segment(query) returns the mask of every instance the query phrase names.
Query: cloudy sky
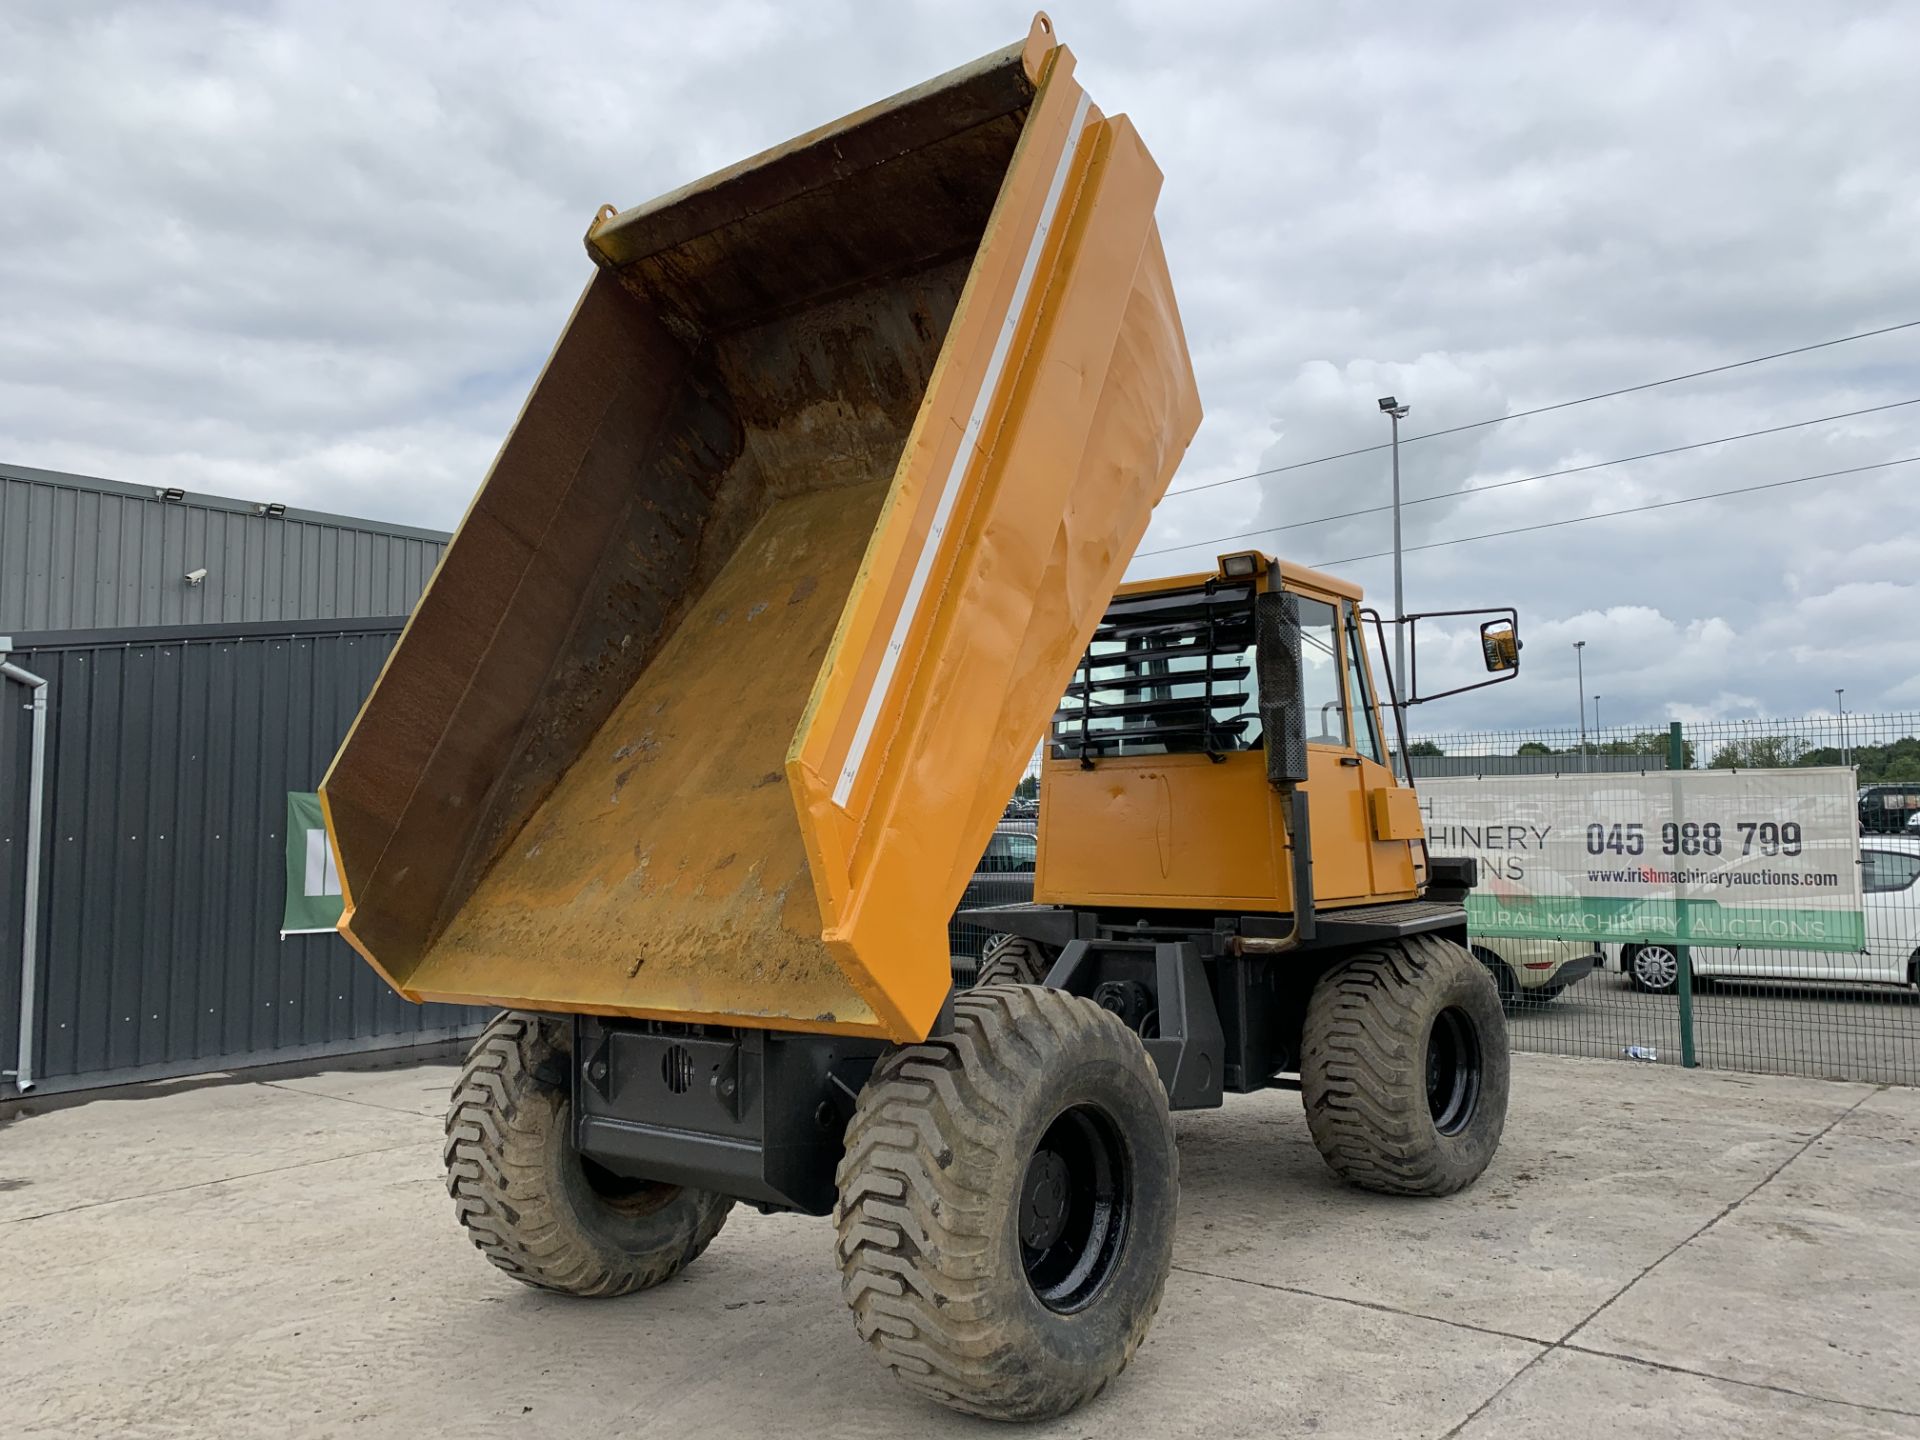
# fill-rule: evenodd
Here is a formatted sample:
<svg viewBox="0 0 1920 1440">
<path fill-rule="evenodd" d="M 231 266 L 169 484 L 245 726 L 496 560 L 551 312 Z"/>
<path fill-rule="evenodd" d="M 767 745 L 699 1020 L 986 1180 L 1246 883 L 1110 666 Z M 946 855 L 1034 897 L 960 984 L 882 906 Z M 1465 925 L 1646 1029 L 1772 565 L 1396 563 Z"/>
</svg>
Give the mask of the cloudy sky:
<svg viewBox="0 0 1920 1440">
<path fill-rule="evenodd" d="M 1167 174 L 1160 215 L 1208 418 L 1134 565 L 1140 576 L 1208 566 L 1217 551 L 1253 545 L 1351 575 L 1391 604 L 1385 452 L 1216 484 L 1384 441 L 1377 395 L 1405 399 L 1404 493 L 1407 563 L 1409 609 L 1517 604 L 1527 647 L 1519 681 L 1422 712 L 1423 731 L 1577 723 L 1572 641 L 1586 640 L 1586 686 L 1608 723 L 1829 711 L 1839 685 L 1850 709 L 1920 708 L 1920 464 L 1464 544 L 1440 542 L 1920 455 L 1920 404 L 1806 426 L 1798 423 L 1920 398 L 1920 327 L 1431 440 L 1423 434 L 1920 318 L 1918 9 L 1910 5 L 1421 3 L 1399 6 L 1063 2 L 1051 10 L 1099 103 L 1132 116 Z M 1030 7 L 995 3 L 294 4 L 9 0 L 0 24 L 0 460 L 435 526 L 456 522 L 590 269 L 579 238 L 602 201 L 629 206 L 1025 34 Z M 1461 496 L 1499 483 L 1784 425 L 1776 434 Z"/>
</svg>

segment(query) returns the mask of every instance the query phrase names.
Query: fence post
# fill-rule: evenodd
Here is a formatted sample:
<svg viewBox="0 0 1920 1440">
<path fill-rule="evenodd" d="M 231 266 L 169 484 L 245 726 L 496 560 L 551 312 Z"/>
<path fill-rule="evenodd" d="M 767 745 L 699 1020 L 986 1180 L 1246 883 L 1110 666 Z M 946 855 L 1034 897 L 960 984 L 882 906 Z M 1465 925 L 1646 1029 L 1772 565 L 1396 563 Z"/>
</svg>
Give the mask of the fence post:
<svg viewBox="0 0 1920 1440">
<path fill-rule="evenodd" d="M 1697 1068 L 1693 1005 L 1692 977 L 1689 946 L 1682 944 L 1675 946 L 1678 965 L 1677 988 L 1678 1016 L 1681 1038 L 1682 1062 L 1684 1068 Z M 1684 736 L 1682 722 L 1672 721 L 1669 728 L 1668 743 L 1668 769 L 1673 770 L 1687 769 Z"/>
</svg>

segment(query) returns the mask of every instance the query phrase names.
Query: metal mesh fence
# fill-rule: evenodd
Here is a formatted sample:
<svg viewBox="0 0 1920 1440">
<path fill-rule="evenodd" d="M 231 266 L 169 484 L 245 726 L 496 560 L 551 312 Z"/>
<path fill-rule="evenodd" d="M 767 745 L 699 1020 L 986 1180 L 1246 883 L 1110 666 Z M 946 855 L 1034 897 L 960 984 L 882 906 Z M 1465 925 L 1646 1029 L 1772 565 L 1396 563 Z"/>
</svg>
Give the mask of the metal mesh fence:
<svg viewBox="0 0 1920 1440">
<path fill-rule="evenodd" d="M 949 923 L 949 947 L 956 983 L 972 984 L 983 947 L 995 932 L 965 916 L 972 908 L 1025 903 L 1033 899 L 1037 851 L 1037 802 L 1040 760 L 1036 754 L 978 863 L 961 901 Z"/>
<path fill-rule="evenodd" d="M 1598 727 L 1426 735 L 1412 739 L 1407 751 L 1415 780 L 1447 776 L 1528 775 L 1616 774 L 1682 768 L 1778 769 L 1799 766 L 1851 766 L 1857 774 L 1867 949 L 1858 955 L 1602 944 L 1595 969 L 1567 982 L 1562 977 L 1595 947 L 1568 942 L 1472 937 L 1476 952 L 1503 978 L 1514 1046 L 1523 1050 L 1920 1086 L 1920 825 L 1907 822 L 1920 814 L 1920 712 L 1871 715 L 1833 714 L 1770 720 L 1656 722 Z M 1032 870 L 996 867 L 984 858 L 961 906 L 1018 902 L 1031 896 Z M 989 931 L 956 918 L 950 933 L 956 976 L 967 983 Z M 1037 755 L 1002 827 L 1033 831 L 1039 762 Z"/>
<path fill-rule="evenodd" d="M 1907 825 L 1920 811 L 1920 713 L 1629 725 L 1581 732 L 1571 729 L 1429 735 L 1410 742 L 1409 755 L 1415 779 L 1442 776 L 1595 774 L 1674 768 L 1774 770 L 1805 766 L 1851 766 L 1857 775 L 1865 950 L 1851 953 L 1642 944 L 1604 944 L 1597 970 L 1556 989 L 1554 966 L 1577 961 L 1592 945 L 1474 936 L 1476 950 L 1492 966 L 1504 949 L 1545 947 L 1519 963 L 1541 966 L 1508 985 L 1512 1039 L 1517 1049 L 1863 1081 L 1920 1084 L 1920 827 Z"/>
<path fill-rule="evenodd" d="M 1023 871 L 1004 871 L 984 870 L 975 874 L 949 927 L 949 949 L 957 973 L 976 966 L 983 947 L 996 931 L 962 917 L 971 908 L 1027 903 L 1033 896 L 1033 868 L 1029 863 Z"/>
</svg>

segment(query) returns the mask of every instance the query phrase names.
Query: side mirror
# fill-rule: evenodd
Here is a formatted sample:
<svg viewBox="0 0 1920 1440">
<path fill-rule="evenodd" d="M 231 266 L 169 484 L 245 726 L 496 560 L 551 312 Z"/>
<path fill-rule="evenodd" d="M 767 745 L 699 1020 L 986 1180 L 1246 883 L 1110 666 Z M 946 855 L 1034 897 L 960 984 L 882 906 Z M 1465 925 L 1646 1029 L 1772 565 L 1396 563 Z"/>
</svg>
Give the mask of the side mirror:
<svg viewBox="0 0 1920 1440">
<path fill-rule="evenodd" d="M 1520 644 L 1514 624 L 1509 621 L 1498 620 L 1483 623 L 1480 628 L 1482 650 L 1486 670 L 1491 673 L 1500 673 L 1518 670 Z"/>
<path fill-rule="evenodd" d="M 1522 646 L 1518 633 L 1518 615 L 1512 607 L 1483 607 L 1479 608 L 1415 613 L 1387 623 L 1374 608 L 1363 608 L 1359 614 L 1375 627 L 1376 636 L 1385 649 L 1384 629 L 1388 623 L 1405 627 L 1408 675 L 1392 675 L 1395 704 L 1402 709 L 1516 679 Z M 1486 669 L 1494 677 L 1427 693 L 1420 684 L 1420 621 L 1477 618 L 1492 613 L 1498 618 L 1480 622 L 1481 655 Z"/>
<path fill-rule="evenodd" d="M 1276 789 L 1289 789 L 1307 781 L 1306 731 L 1299 608 L 1297 598 L 1278 590 L 1259 594 L 1255 600 L 1255 644 L 1259 705 L 1269 781 Z"/>
</svg>

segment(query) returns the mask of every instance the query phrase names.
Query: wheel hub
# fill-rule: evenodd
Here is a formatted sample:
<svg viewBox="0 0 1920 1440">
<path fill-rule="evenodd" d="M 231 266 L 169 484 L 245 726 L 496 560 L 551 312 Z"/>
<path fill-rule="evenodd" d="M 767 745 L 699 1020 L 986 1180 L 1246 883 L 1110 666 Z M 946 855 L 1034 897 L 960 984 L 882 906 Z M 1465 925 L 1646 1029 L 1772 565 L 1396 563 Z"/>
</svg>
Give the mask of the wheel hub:
<svg viewBox="0 0 1920 1440">
<path fill-rule="evenodd" d="M 1055 1151 L 1041 1151 L 1035 1155 L 1028 1168 L 1022 1197 L 1021 1232 L 1023 1244 L 1042 1250 L 1057 1243 L 1068 1219 L 1070 1178 L 1066 1161 Z"/>
<path fill-rule="evenodd" d="M 623 1216 L 638 1217 L 651 1214 L 663 1208 L 681 1193 L 681 1186 L 620 1175 L 585 1155 L 576 1155 L 579 1165 L 589 1190 L 610 1208 Z"/>
<path fill-rule="evenodd" d="M 1435 1019 L 1427 1043 L 1426 1088 L 1430 1114 L 1438 1133 L 1453 1136 L 1468 1128 L 1477 1109 L 1481 1079 L 1481 1061 L 1477 1030 L 1469 1016 L 1457 1007 L 1447 1007 Z"/>
<path fill-rule="evenodd" d="M 1028 1161 L 1020 1187 L 1017 1224 L 1022 1266 L 1035 1296 L 1052 1311 L 1068 1314 L 1085 1308 L 1102 1289 L 1117 1265 L 1130 1219 L 1131 1178 L 1126 1147 L 1113 1120 L 1096 1106 L 1080 1105 L 1066 1110 L 1050 1124 Z"/>
<path fill-rule="evenodd" d="M 1663 947 L 1657 946 L 1647 946 L 1636 952 L 1633 963 L 1636 972 L 1642 983 L 1653 989 L 1664 989 L 1677 984 L 1679 964 L 1677 954 Z"/>
</svg>

